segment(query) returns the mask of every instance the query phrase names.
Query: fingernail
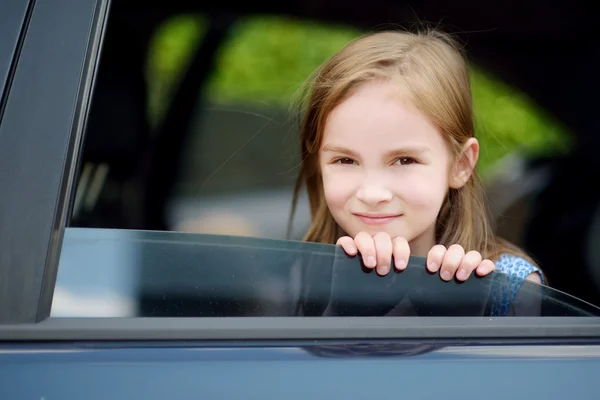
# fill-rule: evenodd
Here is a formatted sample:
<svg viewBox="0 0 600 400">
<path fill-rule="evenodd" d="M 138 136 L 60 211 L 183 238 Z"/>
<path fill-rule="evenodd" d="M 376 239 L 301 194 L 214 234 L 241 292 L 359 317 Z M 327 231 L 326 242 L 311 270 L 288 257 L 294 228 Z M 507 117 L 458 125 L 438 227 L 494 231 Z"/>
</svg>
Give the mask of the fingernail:
<svg viewBox="0 0 600 400">
<path fill-rule="evenodd" d="M 376 266 L 376 261 L 374 257 L 373 256 L 369 256 L 367 259 L 367 266 L 374 267 Z"/>
<path fill-rule="evenodd" d="M 434 262 L 432 261 L 428 263 L 428 269 L 433 272 L 434 270 L 435 272 L 437 268 L 437 264 Z"/>
<path fill-rule="evenodd" d="M 389 271 L 390 270 L 389 266 L 381 266 L 379 269 L 379 274 L 384 275 L 386 275 Z"/>
<path fill-rule="evenodd" d="M 457 274 L 457 278 L 460 280 L 466 280 L 468 276 L 467 273 L 467 271 L 463 269 L 460 269 Z"/>
<path fill-rule="evenodd" d="M 402 259 L 395 261 L 396 268 L 402 270 L 406 268 L 406 261 Z"/>
<path fill-rule="evenodd" d="M 441 274 L 441 278 L 446 281 L 449 281 L 451 279 L 451 275 L 450 272 L 446 271 L 443 271 Z"/>
</svg>

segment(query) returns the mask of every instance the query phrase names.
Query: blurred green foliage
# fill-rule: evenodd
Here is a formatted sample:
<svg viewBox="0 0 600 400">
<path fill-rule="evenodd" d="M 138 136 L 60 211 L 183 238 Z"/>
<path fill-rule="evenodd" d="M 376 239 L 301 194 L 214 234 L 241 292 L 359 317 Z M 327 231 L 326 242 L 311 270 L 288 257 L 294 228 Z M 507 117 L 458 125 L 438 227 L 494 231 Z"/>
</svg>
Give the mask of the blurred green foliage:
<svg viewBox="0 0 600 400">
<path fill-rule="evenodd" d="M 307 21 L 272 17 L 252 17 L 237 24 L 227 44 L 218 55 L 216 71 L 206 89 L 205 97 L 214 104 L 251 104 L 286 108 L 297 90 L 310 73 L 328 57 L 362 32 L 345 26 L 327 25 Z M 485 173 L 493 163 L 508 153 L 517 149 L 536 154 L 550 154 L 567 150 L 570 144 L 569 136 L 563 127 L 537 107 L 525 94 L 507 85 L 474 66 L 472 70 L 472 83 L 476 124 L 476 132 L 481 144 L 480 172 Z M 149 87 L 149 118 L 153 124 L 159 121 L 169 100 L 170 93 L 187 64 L 190 54 L 198 44 L 204 31 L 205 22 L 201 16 L 186 15 L 172 19 L 164 24 L 157 33 L 150 48 L 147 75 Z"/>
<path fill-rule="evenodd" d="M 146 68 L 146 78 L 148 86 L 148 117 L 152 126 L 159 123 L 169 101 L 172 89 L 178 84 L 178 79 L 189 61 L 191 54 L 198 44 L 204 32 L 205 20 L 200 16 L 187 15 L 173 18 L 162 25 L 155 34 L 149 46 Z"/>
</svg>

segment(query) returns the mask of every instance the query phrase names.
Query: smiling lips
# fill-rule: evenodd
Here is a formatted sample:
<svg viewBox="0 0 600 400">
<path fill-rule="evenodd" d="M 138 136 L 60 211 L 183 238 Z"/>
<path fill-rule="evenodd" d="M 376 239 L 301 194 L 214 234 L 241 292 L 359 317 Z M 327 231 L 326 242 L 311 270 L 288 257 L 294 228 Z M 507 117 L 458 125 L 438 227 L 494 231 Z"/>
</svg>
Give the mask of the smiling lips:
<svg viewBox="0 0 600 400">
<path fill-rule="evenodd" d="M 391 222 L 397 218 L 401 216 L 401 214 L 359 214 L 355 213 L 354 215 L 360 219 L 364 223 L 368 225 L 383 225 Z"/>
</svg>

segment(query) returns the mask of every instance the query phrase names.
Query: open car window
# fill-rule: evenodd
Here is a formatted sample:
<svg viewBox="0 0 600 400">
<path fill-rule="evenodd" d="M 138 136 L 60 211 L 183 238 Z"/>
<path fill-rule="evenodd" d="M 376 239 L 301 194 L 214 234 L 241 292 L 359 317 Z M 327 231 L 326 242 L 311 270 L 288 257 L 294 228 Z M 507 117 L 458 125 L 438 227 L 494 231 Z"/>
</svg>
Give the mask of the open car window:
<svg viewBox="0 0 600 400">
<path fill-rule="evenodd" d="M 328 316 L 363 317 L 386 316 L 600 316 L 600 309 L 557 290 L 496 272 L 485 278 L 473 277 L 462 284 L 457 281 L 445 282 L 425 269 L 425 258 L 413 257 L 405 271 L 391 273 L 384 277 L 362 267 L 359 260 L 348 256 L 337 246 L 303 242 L 232 236 L 126 230 L 68 228 L 65 234 L 52 311 L 52 316 L 159 317 L 259 317 Z"/>
</svg>

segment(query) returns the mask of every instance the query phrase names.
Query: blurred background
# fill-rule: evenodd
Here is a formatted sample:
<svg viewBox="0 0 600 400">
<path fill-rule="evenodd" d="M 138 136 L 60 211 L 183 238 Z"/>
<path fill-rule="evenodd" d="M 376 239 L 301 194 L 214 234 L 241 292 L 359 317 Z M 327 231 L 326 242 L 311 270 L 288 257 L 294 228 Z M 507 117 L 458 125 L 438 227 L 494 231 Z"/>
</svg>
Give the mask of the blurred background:
<svg viewBox="0 0 600 400">
<path fill-rule="evenodd" d="M 501 2 L 416 0 L 411 2 L 314 0 L 280 4 L 264 2 L 207 4 L 174 0 L 150 4 L 140 1 L 112 0 L 87 126 L 78 184 L 70 226 L 194 232 L 254 236 L 285 239 L 293 186 L 298 170 L 296 111 L 292 107 L 295 93 L 311 72 L 327 58 L 356 36 L 377 30 L 434 26 L 456 35 L 465 46 L 470 56 L 477 136 L 482 148 L 479 171 L 485 183 L 500 235 L 527 249 L 540 263 L 555 287 L 598 304 L 600 280 L 597 232 L 598 176 L 596 100 L 599 51 L 594 39 L 591 8 L 584 2 Z M 292 238 L 300 240 L 310 221 L 307 204 L 302 201 L 296 214 Z"/>
</svg>

